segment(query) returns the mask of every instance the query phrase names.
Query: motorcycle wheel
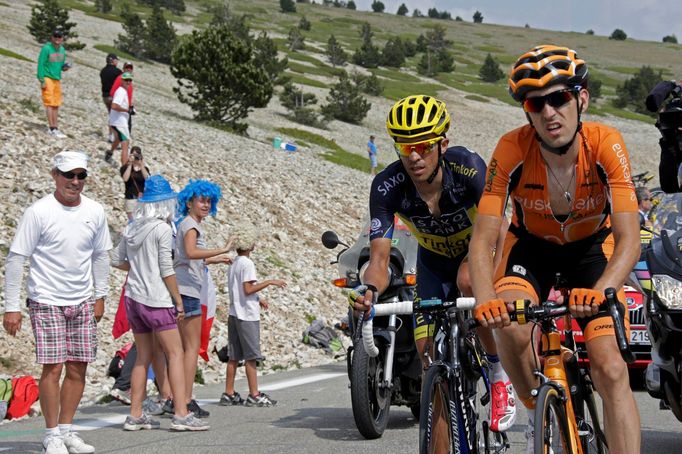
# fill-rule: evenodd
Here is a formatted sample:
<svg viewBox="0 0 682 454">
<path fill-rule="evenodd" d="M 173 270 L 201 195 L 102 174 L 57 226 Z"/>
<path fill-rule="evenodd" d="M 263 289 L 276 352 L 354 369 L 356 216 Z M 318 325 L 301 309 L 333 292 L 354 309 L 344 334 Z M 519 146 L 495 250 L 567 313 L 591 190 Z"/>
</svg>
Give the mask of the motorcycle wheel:
<svg viewBox="0 0 682 454">
<path fill-rule="evenodd" d="M 360 433 L 367 439 L 375 439 L 381 437 L 388 423 L 391 395 L 390 388 L 380 386 L 384 379 L 384 365 L 385 349 L 383 345 L 379 345 L 379 355 L 373 358 L 369 357 L 362 344 L 362 340 L 358 340 L 354 346 L 351 375 L 351 399 L 353 413 L 356 425 Z"/>
</svg>

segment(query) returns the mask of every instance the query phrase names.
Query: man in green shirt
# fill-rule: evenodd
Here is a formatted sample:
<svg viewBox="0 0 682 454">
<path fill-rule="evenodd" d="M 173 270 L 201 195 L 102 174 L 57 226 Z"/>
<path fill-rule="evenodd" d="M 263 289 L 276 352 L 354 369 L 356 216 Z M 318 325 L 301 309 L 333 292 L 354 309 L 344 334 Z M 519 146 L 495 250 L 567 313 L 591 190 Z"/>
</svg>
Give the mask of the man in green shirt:
<svg viewBox="0 0 682 454">
<path fill-rule="evenodd" d="M 48 126 L 49 124 L 48 134 L 53 137 L 62 138 L 67 137 L 58 128 L 58 110 L 62 103 L 62 95 L 60 82 L 62 71 L 67 71 L 71 65 L 66 63 L 66 51 L 63 45 L 64 34 L 61 29 L 55 29 L 51 37 L 50 42 L 46 43 L 42 48 L 38 58 L 37 73 L 37 77 L 41 85 L 42 98 L 47 112 Z"/>
</svg>

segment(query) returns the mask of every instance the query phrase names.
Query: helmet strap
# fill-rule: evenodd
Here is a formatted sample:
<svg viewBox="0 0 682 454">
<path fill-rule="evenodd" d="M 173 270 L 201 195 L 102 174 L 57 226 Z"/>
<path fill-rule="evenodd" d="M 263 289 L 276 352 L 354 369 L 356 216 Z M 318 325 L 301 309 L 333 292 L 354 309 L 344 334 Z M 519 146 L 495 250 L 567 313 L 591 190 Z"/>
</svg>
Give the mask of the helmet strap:
<svg viewBox="0 0 682 454">
<path fill-rule="evenodd" d="M 431 184 L 437 175 L 441 167 L 443 159 L 442 158 L 442 154 L 441 141 L 439 141 L 438 144 L 438 162 L 436 167 L 427 180 L 427 184 Z"/>
<path fill-rule="evenodd" d="M 541 147 L 549 152 L 553 153 L 560 156 L 566 154 L 573 144 L 578 134 L 582 130 L 581 111 L 581 105 L 579 101 L 579 96 L 576 92 L 577 110 L 577 116 L 578 122 L 573 136 L 569 142 L 559 147 L 553 147 L 543 141 L 539 134 L 535 130 L 535 137 L 538 142 L 540 142 Z M 526 112 L 526 117 L 530 125 L 535 129 L 529 114 Z"/>
</svg>

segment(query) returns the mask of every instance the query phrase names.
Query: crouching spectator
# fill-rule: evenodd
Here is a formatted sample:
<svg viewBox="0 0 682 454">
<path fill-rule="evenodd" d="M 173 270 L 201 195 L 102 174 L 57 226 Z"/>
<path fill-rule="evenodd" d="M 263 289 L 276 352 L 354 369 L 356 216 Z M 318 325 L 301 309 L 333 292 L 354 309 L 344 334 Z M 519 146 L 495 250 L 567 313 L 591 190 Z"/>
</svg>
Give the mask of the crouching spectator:
<svg viewBox="0 0 682 454">
<path fill-rule="evenodd" d="M 238 232 L 235 247 L 238 255 L 234 260 L 228 272 L 228 283 L 230 302 L 228 325 L 228 342 L 229 360 L 227 364 L 225 390 L 220 399 L 220 405 L 234 405 L 243 404 L 247 406 L 267 407 L 274 406 L 277 402 L 264 393 L 259 391 L 257 383 L 257 361 L 263 358 L 260 349 L 260 308 L 268 310 L 268 304 L 263 297 L 259 297 L 258 292 L 272 285 L 282 288 L 286 286 L 286 282 L 282 280 L 266 280 L 259 282 L 257 278 L 255 266 L 250 256 L 255 247 L 255 238 L 250 232 Z M 240 360 L 245 360 L 245 368 L 249 391 L 248 397 L 244 400 L 234 389 L 236 370 Z"/>
<path fill-rule="evenodd" d="M 125 302 L 128 320 L 134 336 L 137 352 L 131 380 L 131 410 L 123 426 L 123 430 L 157 429 L 161 424 L 142 411 L 142 404 L 145 396 L 147 373 L 153 354 L 153 336 L 156 336 L 165 354 L 168 365 L 168 378 L 175 401 L 174 412 L 170 428 L 177 431 L 196 431 L 207 430 L 210 426 L 187 411 L 183 365 L 183 348 L 177 325 L 185 316 L 172 264 L 172 222 L 176 215 L 177 193 L 172 190 L 169 183 L 159 174 L 146 179 L 143 195 L 138 201 L 133 223 L 127 227 L 122 239 L 112 255 L 111 265 L 129 272 L 125 290 Z"/>
</svg>

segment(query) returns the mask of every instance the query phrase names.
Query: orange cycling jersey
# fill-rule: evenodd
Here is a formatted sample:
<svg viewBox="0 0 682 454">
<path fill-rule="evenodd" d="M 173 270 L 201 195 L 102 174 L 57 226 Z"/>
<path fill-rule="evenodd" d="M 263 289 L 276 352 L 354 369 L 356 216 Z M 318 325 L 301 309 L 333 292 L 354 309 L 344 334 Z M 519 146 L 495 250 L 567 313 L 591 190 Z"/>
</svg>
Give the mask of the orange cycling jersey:
<svg viewBox="0 0 682 454">
<path fill-rule="evenodd" d="M 501 216 L 509 196 L 513 205 L 512 231 L 527 232 L 537 237 L 560 244 L 577 241 L 610 226 L 609 213 L 614 212 L 637 212 L 638 208 L 631 176 L 629 157 L 620 133 L 611 127 L 595 123 L 583 123 L 582 129 L 576 139 L 580 146 L 576 170 L 576 186 L 571 211 L 562 223 L 554 216 L 550 204 L 547 167 L 540 153 L 540 147 L 535 131 L 529 124 L 508 133 L 501 138 L 494 152 L 488 167 L 483 194 L 479 203 L 479 214 Z"/>
</svg>

